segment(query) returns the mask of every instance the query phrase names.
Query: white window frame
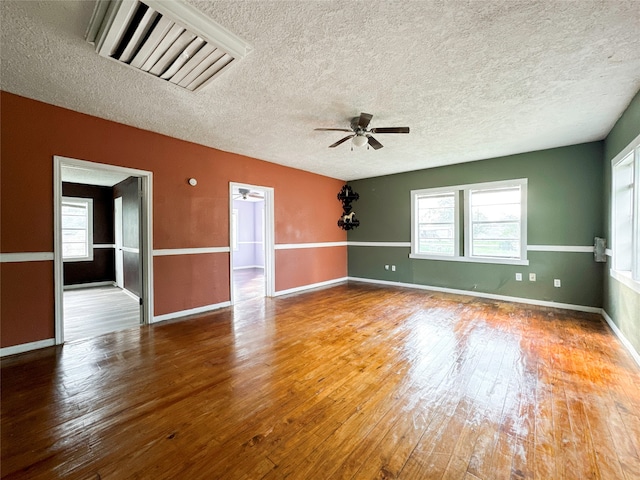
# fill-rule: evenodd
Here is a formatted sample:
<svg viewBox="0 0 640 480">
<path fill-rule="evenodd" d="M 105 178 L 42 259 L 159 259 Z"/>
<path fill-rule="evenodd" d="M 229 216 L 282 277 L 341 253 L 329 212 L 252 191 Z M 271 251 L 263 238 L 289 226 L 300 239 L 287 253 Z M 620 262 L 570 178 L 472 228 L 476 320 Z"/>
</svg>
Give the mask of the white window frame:
<svg viewBox="0 0 640 480">
<path fill-rule="evenodd" d="M 460 229 L 459 214 L 460 210 L 459 203 L 459 191 L 454 187 L 444 187 L 442 188 L 436 188 L 415 190 L 411 192 L 411 253 L 410 258 L 431 259 L 437 259 L 450 260 L 460 257 L 460 248 L 459 233 Z M 418 197 L 446 195 L 451 193 L 454 197 L 454 255 L 440 255 L 419 253 L 419 234 L 418 201 Z"/>
<path fill-rule="evenodd" d="M 640 135 L 611 161 L 611 210 L 610 214 L 611 248 L 611 262 L 610 275 L 617 280 L 636 292 L 640 294 Z M 616 170 L 623 167 L 632 168 L 633 172 L 631 187 L 631 220 L 632 224 L 631 235 L 631 258 L 620 258 L 621 253 L 618 247 L 617 217 L 620 215 L 619 198 L 616 194 L 620 186 L 617 182 Z"/>
<path fill-rule="evenodd" d="M 63 257 L 63 262 L 93 261 L 93 198 L 85 198 L 62 196 L 62 205 L 69 204 L 81 205 L 85 207 L 87 212 L 87 234 L 86 239 L 87 255 L 83 256 Z M 62 231 L 66 230 L 63 227 Z"/>
<path fill-rule="evenodd" d="M 411 249 L 410 258 L 419 259 L 484 263 L 518 265 L 530 265 L 527 256 L 527 190 L 528 180 L 524 178 L 508 180 L 462 185 L 415 190 L 411 190 Z M 471 256 L 471 230 L 472 226 L 471 211 L 471 191 L 482 190 L 490 190 L 519 186 L 521 192 L 520 241 L 520 258 Z M 455 237 L 456 255 L 452 256 L 436 255 L 427 255 L 418 253 L 418 237 L 417 196 L 434 195 L 439 193 L 454 193 L 456 201 L 456 224 Z M 462 242 L 460 238 L 459 224 L 464 224 L 463 233 L 464 239 L 463 252 L 458 251 Z M 464 198 L 463 206 L 459 206 L 461 194 Z"/>
<path fill-rule="evenodd" d="M 513 261 L 518 262 L 527 259 L 527 179 L 516 179 L 518 180 L 507 181 L 487 182 L 468 186 L 464 189 L 465 205 L 464 215 L 465 225 L 465 248 L 466 256 L 474 261 L 486 261 L 490 263 L 509 263 Z M 520 247 L 519 256 L 515 258 L 507 257 L 493 257 L 477 256 L 472 255 L 472 229 L 473 223 L 471 211 L 471 191 L 496 190 L 519 187 L 521 192 L 520 203 Z M 498 262 L 492 262 L 492 260 L 498 260 Z"/>
</svg>

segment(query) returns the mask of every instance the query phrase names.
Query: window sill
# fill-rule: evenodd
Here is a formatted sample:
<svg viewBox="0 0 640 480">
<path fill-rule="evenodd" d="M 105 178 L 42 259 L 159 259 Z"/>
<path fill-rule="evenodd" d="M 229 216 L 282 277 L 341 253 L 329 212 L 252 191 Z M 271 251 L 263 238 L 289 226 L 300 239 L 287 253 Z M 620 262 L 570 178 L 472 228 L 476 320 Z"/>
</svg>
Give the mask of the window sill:
<svg viewBox="0 0 640 480">
<path fill-rule="evenodd" d="M 457 262 L 480 263 L 515 265 L 529 265 L 529 261 L 526 259 L 506 259 L 500 258 L 480 257 L 442 256 L 438 256 L 418 254 L 412 254 L 409 254 L 409 258 L 415 259 L 428 260 L 451 261 Z"/>
<path fill-rule="evenodd" d="M 610 276 L 617 280 L 637 293 L 640 293 L 640 282 L 636 281 L 631 277 L 631 273 L 627 271 L 618 271 L 610 268 Z"/>
<path fill-rule="evenodd" d="M 93 261 L 93 256 L 89 257 L 63 258 L 63 263 L 82 262 L 89 262 Z"/>
</svg>

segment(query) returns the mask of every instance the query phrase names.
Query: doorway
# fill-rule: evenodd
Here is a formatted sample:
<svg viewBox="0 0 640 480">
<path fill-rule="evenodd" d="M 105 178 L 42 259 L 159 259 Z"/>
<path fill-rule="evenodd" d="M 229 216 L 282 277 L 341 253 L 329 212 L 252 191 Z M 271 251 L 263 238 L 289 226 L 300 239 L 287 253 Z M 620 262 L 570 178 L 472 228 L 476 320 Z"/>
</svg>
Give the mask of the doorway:
<svg viewBox="0 0 640 480">
<path fill-rule="evenodd" d="M 274 241 L 273 188 L 231 182 L 230 188 L 230 287 L 232 304 L 246 300 L 268 296 L 273 296 L 274 288 Z"/>
<path fill-rule="evenodd" d="M 152 318 L 151 209 L 151 173 L 132 169 L 54 156 L 54 221 L 55 329 L 56 345 L 150 322 Z"/>
</svg>

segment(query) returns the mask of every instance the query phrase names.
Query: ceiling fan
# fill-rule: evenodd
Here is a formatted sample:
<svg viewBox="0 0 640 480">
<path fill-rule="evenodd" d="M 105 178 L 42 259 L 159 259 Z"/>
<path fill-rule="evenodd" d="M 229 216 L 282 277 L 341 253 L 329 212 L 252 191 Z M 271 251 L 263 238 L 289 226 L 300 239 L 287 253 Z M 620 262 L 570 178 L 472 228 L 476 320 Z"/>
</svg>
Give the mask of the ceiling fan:
<svg viewBox="0 0 640 480">
<path fill-rule="evenodd" d="M 355 117 L 351 120 L 350 129 L 342 128 L 319 128 L 313 129 L 319 131 L 337 131 L 350 132 L 351 134 L 330 145 L 329 148 L 334 148 L 352 138 L 352 146 L 360 147 L 366 144 L 377 150 L 384 146 L 370 134 L 403 133 L 408 134 L 410 131 L 409 127 L 379 127 L 368 129 L 368 127 L 373 115 L 365 113 L 361 113 L 359 117 Z"/>
<path fill-rule="evenodd" d="M 246 200 L 250 198 L 260 199 L 264 199 L 264 196 L 259 192 L 252 191 L 246 188 L 239 188 L 238 187 L 237 192 L 238 193 L 234 192 L 233 197 L 235 199 L 239 199 Z"/>
</svg>

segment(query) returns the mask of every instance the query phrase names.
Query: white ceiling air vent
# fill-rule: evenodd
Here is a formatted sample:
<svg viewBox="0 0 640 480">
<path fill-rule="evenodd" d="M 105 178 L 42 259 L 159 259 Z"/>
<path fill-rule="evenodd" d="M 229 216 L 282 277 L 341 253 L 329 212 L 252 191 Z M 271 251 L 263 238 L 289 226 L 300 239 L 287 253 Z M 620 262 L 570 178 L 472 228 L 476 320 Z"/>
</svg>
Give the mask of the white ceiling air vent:
<svg viewBox="0 0 640 480">
<path fill-rule="evenodd" d="M 242 58 L 251 51 L 251 46 L 193 7 L 180 1 L 144 0 L 98 0 L 88 28 L 86 38 L 89 43 L 95 44 L 97 53 L 192 91 L 198 91 L 206 86 L 234 62 Z"/>
</svg>

